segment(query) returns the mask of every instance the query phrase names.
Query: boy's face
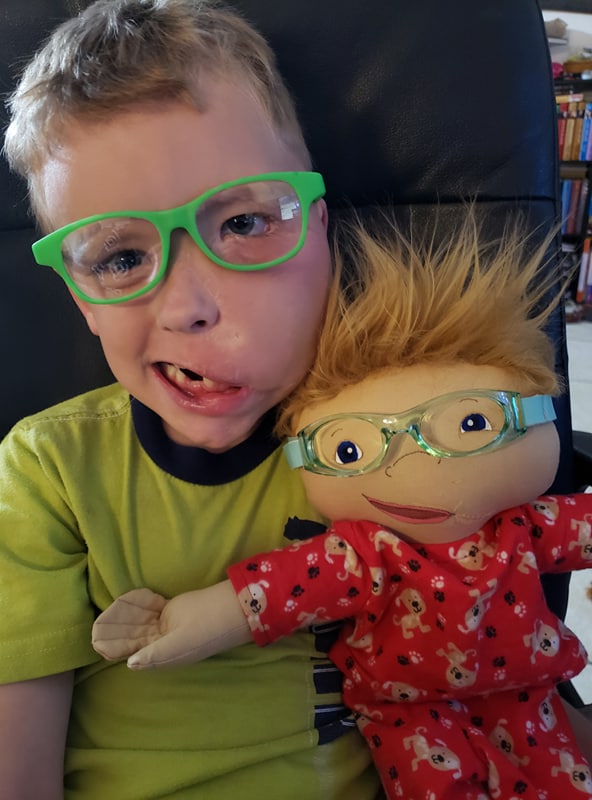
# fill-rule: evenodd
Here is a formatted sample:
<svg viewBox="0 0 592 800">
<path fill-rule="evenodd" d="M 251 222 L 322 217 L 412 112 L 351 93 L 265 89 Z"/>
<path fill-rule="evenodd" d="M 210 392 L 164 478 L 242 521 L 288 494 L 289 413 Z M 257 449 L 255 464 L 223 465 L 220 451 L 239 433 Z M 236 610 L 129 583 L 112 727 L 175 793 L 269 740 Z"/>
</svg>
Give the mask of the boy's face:
<svg viewBox="0 0 592 800">
<path fill-rule="evenodd" d="M 119 305 L 93 305 L 75 298 L 92 332 L 99 336 L 113 374 L 132 395 L 159 414 L 169 435 L 177 442 L 221 452 L 246 439 L 266 411 L 284 398 L 303 377 L 312 361 L 331 276 L 331 263 L 326 234 L 326 207 L 321 200 L 311 207 L 307 238 L 302 250 L 293 259 L 266 270 L 245 273 L 226 269 L 210 261 L 183 230 L 173 232 L 168 272 L 163 282 L 147 295 Z M 222 182 L 272 171 L 298 171 L 308 168 L 283 143 L 248 94 L 231 85 L 216 82 L 209 93 L 204 113 L 179 103 L 118 114 L 105 124 L 79 123 L 67 127 L 67 137 L 41 171 L 39 183 L 45 215 L 54 229 L 92 214 L 123 210 L 157 210 L 177 207 Z"/>
</svg>

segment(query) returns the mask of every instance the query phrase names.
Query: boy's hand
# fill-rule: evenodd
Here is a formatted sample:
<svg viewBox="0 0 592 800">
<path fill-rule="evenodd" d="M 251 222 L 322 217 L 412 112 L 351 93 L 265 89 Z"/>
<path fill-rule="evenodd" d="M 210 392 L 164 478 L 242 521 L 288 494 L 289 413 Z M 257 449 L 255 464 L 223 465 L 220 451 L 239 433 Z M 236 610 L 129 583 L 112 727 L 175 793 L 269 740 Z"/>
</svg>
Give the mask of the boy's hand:
<svg viewBox="0 0 592 800">
<path fill-rule="evenodd" d="M 92 640 L 94 649 L 108 660 L 128 659 L 130 669 L 142 669 L 196 662 L 215 654 L 252 640 L 248 624 L 229 580 L 206 589 L 185 593 L 169 600 L 147 589 L 132 590 L 115 600 L 97 619 L 93 627 Z"/>
</svg>

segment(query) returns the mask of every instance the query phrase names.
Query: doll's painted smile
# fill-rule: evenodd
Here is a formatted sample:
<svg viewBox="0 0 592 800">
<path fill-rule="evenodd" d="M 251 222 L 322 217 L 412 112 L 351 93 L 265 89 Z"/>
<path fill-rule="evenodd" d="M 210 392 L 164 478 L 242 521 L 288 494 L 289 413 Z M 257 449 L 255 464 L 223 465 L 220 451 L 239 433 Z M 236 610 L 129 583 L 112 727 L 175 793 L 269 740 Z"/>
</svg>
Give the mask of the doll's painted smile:
<svg viewBox="0 0 592 800">
<path fill-rule="evenodd" d="M 378 510 L 396 519 L 407 522 L 428 523 L 440 523 L 445 521 L 453 515 L 449 512 L 444 510 L 423 507 L 407 506 L 400 505 L 379 500 L 363 495 L 366 500 L 374 507 Z"/>
</svg>

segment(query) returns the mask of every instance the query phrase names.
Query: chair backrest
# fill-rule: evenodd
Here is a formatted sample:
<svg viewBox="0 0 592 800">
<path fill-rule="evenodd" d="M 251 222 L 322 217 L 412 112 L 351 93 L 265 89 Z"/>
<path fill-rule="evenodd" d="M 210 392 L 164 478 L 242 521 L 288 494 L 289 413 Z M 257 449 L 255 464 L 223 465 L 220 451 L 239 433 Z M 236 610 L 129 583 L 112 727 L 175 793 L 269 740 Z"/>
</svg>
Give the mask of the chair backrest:
<svg viewBox="0 0 592 800">
<path fill-rule="evenodd" d="M 399 219 L 408 215 L 417 223 L 433 223 L 437 205 L 440 217 L 454 219 L 462 203 L 475 198 L 486 214 L 488 230 L 494 235 L 519 208 L 526 214 L 532 227 L 548 232 L 560 216 L 555 106 L 549 51 L 538 0 L 498 0 L 494 3 L 456 0 L 453 7 L 438 0 L 372 0 L 362 3 L 344 3 L 339 0 L 301 0 L 297 3 L 278 3 L 274 0 L 233 0 L 267 37 L 278 54 L 281 69 L 295 97 L 315 163 L 327 181 L 329 207 L 335 211 L 352 204 L 358 209 L 375 205 L 392 205 Z M 565 456 L 558 474 L 557 492 L 571 488 L 571 421 L 568 394 L 558 400 L 559 428 Z M 567 376 L 563 311 L 560 307 L 551 325 L 561 375 Z M 557 270 L 557 259 L 548 266 Z"/>
<path fill-rule="evenodd" d="M 555 109 L 548 46 L 537 0 L 498 0 L 494 3 L 458 0 L 452 6 L 439 0 L 367 0 L 363 3 L 338 0 L 298 0 L 297 4 L 275 0 L 231 0 L 265 34 L 278 54 L 281 68 L 294 95 L 315 162 L 327 181 L 329 206 L 334 212 L 350 205 L 360 208 L 383 204 L 394 205 L 397 214 L 428 223 L 436 205 L 452 218 L 464 200 L 477 198 L 493 231 L 520 207 L 534 226 L 548 230 L 559 217 L 558 168 L 555 127 Z M 97 347 L 61 283 L 50 271 L 33 267 L 29 248 L 35 232 L 27 210 L 24 187 L 0 165 L 3 190 L 0 197 L 0 241 L 2 281 L 0 304 L 2 362 L 7 379 L 1 396 L 0 435 L 20 416 L 112 379 Z M 0 22 L 0 90 L 11 89 L 17 68 L 57 22 L 76 11 L 74 0 L 4 0 Z M 555 490 L 571 489 L 571 425 L 568 395 L 557 402 L 563 457 Z M 566 374 L 564 322 L 560 308 L 551 324 L 561 374 Z"/>
<path fill-rule="evenodd" d="M 113 378 L 102 355 L 98 341 L 89 332 L 84 321 L 64 288 L 49 269 L 41 269 L 34 264 L 30 249 L 36 235 L 26 198 L 26 188 L 8 169 L 3 156 L 0 161 L 0 356 L 4 376 L 0 412 L 0 439 L 17 419 L 82 391 L 111 382 Z M 37 47 L 58 22 L 75 12 L 75 4 L 57 0 L 3 0 L 0 15 L 0 91 L 3 97 L 14 88 L 16 75 Z M 2 131 L 6 123 L 5 111 L 2 107 Z"/>
</svg>

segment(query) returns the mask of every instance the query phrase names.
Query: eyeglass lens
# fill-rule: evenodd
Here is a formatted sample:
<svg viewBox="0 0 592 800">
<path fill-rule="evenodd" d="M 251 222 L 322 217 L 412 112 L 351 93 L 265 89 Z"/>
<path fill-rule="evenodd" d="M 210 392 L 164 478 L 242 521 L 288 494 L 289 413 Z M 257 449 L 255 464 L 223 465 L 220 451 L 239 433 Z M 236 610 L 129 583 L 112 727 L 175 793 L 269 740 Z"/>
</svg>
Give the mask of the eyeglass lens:
<svg viewBox="0 0 592 800">
<path fill-rule="evenodd" d="M 206 253 L 234 266 L 255 266 L 280 259 L 290 253 L 298 244 L 302 231 L 303 218 L 298 196 L 290 184 L 280 181 L 259 181 L 226 188 L 212 195 L 192 209 L 192 217 L 172 227 L 186 226 L 196 242 Z M 140 290 L 154 280 L 162 266 L 163 243 L 158 229 L 153 222 L 139 217 L 111 217 L 90 223 L 69 233 L 62 241 L 62 253 L 65 266 L 72 280 L 87 296 L 98 299 L 124 297 Z M 162 235 L 170 236 L 170 224 Z"/>
</svg>

